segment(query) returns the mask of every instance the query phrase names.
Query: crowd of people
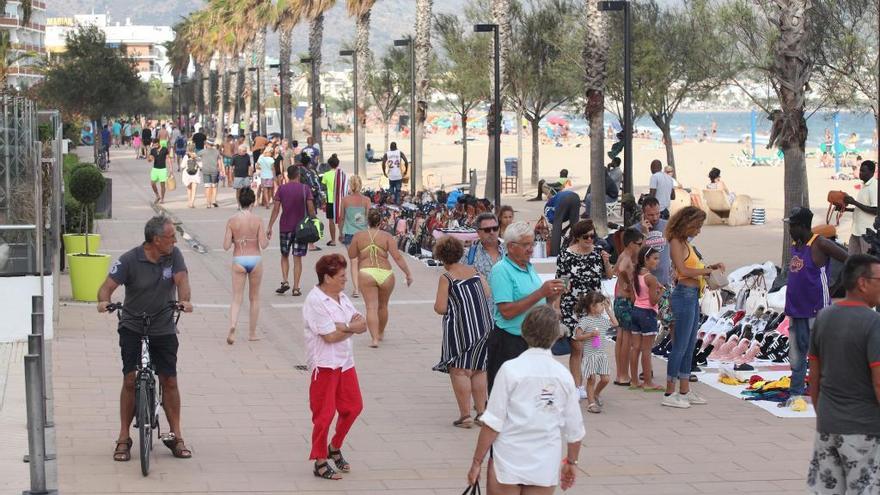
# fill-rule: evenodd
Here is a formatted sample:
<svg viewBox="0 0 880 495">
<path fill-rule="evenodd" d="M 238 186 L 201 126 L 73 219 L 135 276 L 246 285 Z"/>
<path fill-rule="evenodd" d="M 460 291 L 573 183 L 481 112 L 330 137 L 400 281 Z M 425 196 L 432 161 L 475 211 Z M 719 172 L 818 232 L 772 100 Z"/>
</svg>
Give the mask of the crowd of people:
<svg viewBox="0 0 880 495">
<path fill-rule="evenodd" d="M 680 409 L 707 404 L 707 399 L 692 389 L 694 352 L 700 320 L 700 297 L 713 273 L 727 270 L 723 262 L 708 263 L 694 245 L 707 217 L 701 208 L 689 206 L 669 212 L 675 189 L 659 161 L 651 164 L 651 194 L 641 199 L 641 222 L 612 239 L 599 238 L 591 218 L 581 218 L 583 204 L 561 173 L 555 213 L 568 222 L 567 235 L 553 222 L 551 254 L 557 256 L 555 278 L 543 282 L 532 263 L 536 242 L 536 225 L 513 219 L 513 210 L 471 199 L 455 207 L 461 224 L 475 229 L 477 239 L 468 245 L 454 235 L 440 236 L 433 246 L 433 259 L 442 266 L 433 310 L 442 316 L 440 360 L 432 369 L 449 375 L 459 415 L 450 423 L 459 428 L 481 427 L 467 481 L 478 484 L 486 457 L 489 493 L 551 493 L 557 485 L 565 489 L 573 485 L 584 426 L 579 400 L 586 400 L 586 412 L 598 414 L 604 410 L 603 389 L 612 382 L 611 358 L 615 362 L 613 384 L 657 396 L 662 406 Z M 264 254 L 277 220 L 282 282 L 276 293 L 301 296 L 302 257 L 320 248 L 308 234 L 321 206 L 330 225 L 328 247 L 340 240 L 347 250 L 321 256 L 315 265 L 318 284 L 307 292 L 302 311 L 310 378 L 309 400 L 313 424 L 311 453 L 314 476 L 337 480 L 352 469 L 340 450 L 363 407 L 351 339 L 368 332 L 372 349 L 381 345 L 389 319 L 389 300 L 396 284 L 393 261 L 411 286 L 414 277 L 373 198 L 364 194 L 362 177 L 345 175 L 335 154 L 323 162 L 320 149 L 309 139 L 302 149 L 296 141 L 257 136 L 251 144 L 226 135 L 220 144 L 197 131 L 185 144 L 177 171 L 199 177 L 187 182 L 189 207 L 195 207 L 195 185 L 204 184 L 207 208 L 216 207 L 217 184 L 236 189 L 237 210 L 227 223 L 223 247 L 232 250 L 233 297 L 227 343 L 232 345 L 247 282 L 250 302 L 249 339 L 258 339 L 259 293 Z M 810 467 L 810 486 L 823 483 L 824 469 L 847 481 L 852 466 L 832 460 L 842 447 L 880 452 L 876 429 L 880 421 L 880 365 L 880 316 L 861 307 L 880 304 L 880 290 L 875 281 L 880 260 L 860 253 L 850 256 L 836 244 L 812 232 L 812 212 L 796 207 L 787 218 L 792 238 L 785 312 L 791 319 L 791 407 L 805 400 L 807 355 L 811 355 L 809 393 L 819 415 L 816 455 Z M 144 244 L 119 258 L 99 294 L 99 310 L 104 309 L 117 285 L 135 286 L 162 259 L 171 259 L 173 276 L 162 290 L 177 290 L 177 299 L 190 304 L 186 268 L 168 219 L 156 217 L 147 224 Z M 173 124 L 150 138 L 151 183 L 158 203 L 164 200 L 169 140 L 175 140 Z M 394 145 L 382 159 L 392 203 L 401 203 L 401 183 L 409 163 Z M 661 327 L 674 329 L 664 382 L 656 383 L 650 350 Z M 176 344 L 156 339 L 159 377 L 176 393 Z M 846 261 L 842 276 L 848 299 L 829 310 L 827 272 L 831 259 Z M 174 435 L 169 446 L 177 457 L 192 456 L 180 435 L 179 395 L 166 406 Z M 130 399 L 123 392 L 123 425 L 113 459 L 129 460 Z M 846 201 L 862 213 L 876 215 L 876 184 L 872 201 L 868 194 Z M 867 455 L 855 465 L 876 481 L 880 474 Z M 126 306 L 148 305 L 141 293 L 126 291 Z M 123 348 L 125 391 L 129 388 L 131 352 Z M 267 226 L 252 210 L 257 205 L 273 209 Z M 602 282 L 616 278 L 611 299 L 603 295 Z M 874 179 L 874 162 L 864 162 L 866 184 Z M 361 314 L 351 301 L 362 296 L 367 310 Z M 608 335 L 614 335 L 613 359 L 606 354 Z M 569 353 L 567 369 L 552 356 Z M 294 257 L 293 282 L 289 282 L 290 254 Z M 827 334 L 844 331 L 841 342 Z M 863 349 L 855 360 L 848 348 Z M 335 418 L 335 435 L 327 440 Z M 857 374 L 854 384 L 842 383 Z"/>
</svg>

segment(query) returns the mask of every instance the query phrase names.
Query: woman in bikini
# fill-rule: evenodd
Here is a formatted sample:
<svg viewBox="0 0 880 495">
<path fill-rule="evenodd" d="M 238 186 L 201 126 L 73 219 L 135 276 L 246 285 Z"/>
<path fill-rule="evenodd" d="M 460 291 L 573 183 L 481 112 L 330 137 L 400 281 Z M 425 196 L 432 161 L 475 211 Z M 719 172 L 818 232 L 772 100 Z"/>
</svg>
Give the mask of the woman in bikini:
<svg viewBox="0 0 880 495">
<path fill-rule="evenodd" d="M 372 208 L 367 215 L 368 228 L 355 234 L 348 248 L 349 259 L 357 260 L 359 268 L 358 275 L 358 286 L 365 301 L 367 312 L 367 325 L 372 338 L 370 347 L 377 348 L 384 335 L 384 331 L 388 321 L 388 303 L 395 284 L 395 279 L 389 259 L 389 254 L 406 276 L 406 285 L 410 286 L 413 279 L 410 271 L 397 246 L 396 240 L 388 233 L 379 229 L 382 219 L 380 212 Z"/>
<path fill-rule="evenodd" d="M 239 200 L 241 211 L 227 221 L 223 246 L 226 251 L 234 246 L 232 267 L 233 289 L 233 298 L 230 311 L 230 327 L 226 343 L 233 345 L 235 338 L 234 334 L 240 308 L 242 304 L 245 283 L 247 280 L 249 287 L 250 314 L 249 323 L 249 340 L 259 340 L 256 330 L 259 313 L 259 294 L 263 268 L 261 261 L 261 251 L 266 248 L 269 242 L 261 218 L 251 212 L 251 208 L 257 198 L 251 188 L 241 189 Z"/>
</svg>

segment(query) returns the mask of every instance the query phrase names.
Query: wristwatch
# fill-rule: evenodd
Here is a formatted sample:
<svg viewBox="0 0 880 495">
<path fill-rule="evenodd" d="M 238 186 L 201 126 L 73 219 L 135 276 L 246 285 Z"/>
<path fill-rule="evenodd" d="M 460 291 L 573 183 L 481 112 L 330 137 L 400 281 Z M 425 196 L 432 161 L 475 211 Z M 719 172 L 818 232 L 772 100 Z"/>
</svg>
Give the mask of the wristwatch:
<svg viewBox="0 0 880 495">
<path fill-rule="evenodd" d="M 350 326 L 349 323 L 346 322 L 345 325 L 345 330 L 348 331 L 350 330 Z"/>
<path fill-rule="evenodd" d="M 567 458 L 563 459 L 563 461 L 564 464 L 574 465 L 578 465 L 578 460 L 575 460 L 573 461 Z"/>
</svg>

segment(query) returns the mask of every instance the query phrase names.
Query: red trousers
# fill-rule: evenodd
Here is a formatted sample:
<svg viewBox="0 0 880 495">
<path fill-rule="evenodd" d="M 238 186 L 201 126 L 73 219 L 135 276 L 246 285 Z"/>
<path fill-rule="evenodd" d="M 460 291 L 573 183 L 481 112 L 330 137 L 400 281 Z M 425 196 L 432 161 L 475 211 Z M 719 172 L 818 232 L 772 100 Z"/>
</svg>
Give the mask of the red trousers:
<svg viewBox="0 0 880 495">
<path fill-rule="evenodd" d="M 351 368 L 343 372 L 341 368 L 332 369 L 318 367 L 313 372 L 309 393 L 313 424 L 311 460 L 328 458 L 328 444 L 327 439 L 333 418 L 338 414 L 335 434 L 332 439 L 331 444 L 337 449 L 341 448 L 345 438 L 351 427 L 363 408 L 362 399 L 357 376 L 355 369 Z"/>
</svg>

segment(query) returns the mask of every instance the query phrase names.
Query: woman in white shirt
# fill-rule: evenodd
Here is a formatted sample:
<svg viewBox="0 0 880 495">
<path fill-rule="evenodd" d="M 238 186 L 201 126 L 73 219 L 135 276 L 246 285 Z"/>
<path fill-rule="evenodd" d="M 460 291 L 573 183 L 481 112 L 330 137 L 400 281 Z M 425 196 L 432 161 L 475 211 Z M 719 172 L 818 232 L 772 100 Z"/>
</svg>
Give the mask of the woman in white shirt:
<svg viewBox="0 0 880 495">
<path fill-rule="evenodd" d="M 313 472 L 316 477 L 333 480 L 342 478 L 328 463 L 328 457 L 340 472 L 347 473 L 352 469 L 341 453 L 341 447 L 348 432 L 362 409 L 362 400 L 354 364 L 351 336 L 366 332 L 366 318 L 355 309 L 350 300 L 344 293 L 347 279 L 345 258 L 339 254 L 330 254 L 320 258 L 315 265 L 319 284 L 309 292 L 303 306 L 304 331 L 308 363 L 311 374 L 309 396 L 313 427 L 310 459 L 315 461 Z M 336 432 L 328 445 L 327 440 L 331 423 L 337 414 Z"/>
<path fill-rule="evenodd" d="M 504 363 L 496 377 L 486 410 L 481 419 L 483 423 L 467 481 L 472 485 L 478 481 L 482 463 L 491 446 L 493 454 L 487 469 L 487 493 L 508 495 L 551 494 L 559 483 L 564 491 L 572 486 L 575 480 L 575 467 L 585 430 L 572 375 L 564 366 L 553 358 L 550 348 L 559 337 L 559 316 L 549 305 L 537 306 L 528 313 L 522 325 L 522 335 L 530 347 L 518 357 Z M 567 455 L 562 458 L 562 441 L 567 444 Z"/>
</svg>

